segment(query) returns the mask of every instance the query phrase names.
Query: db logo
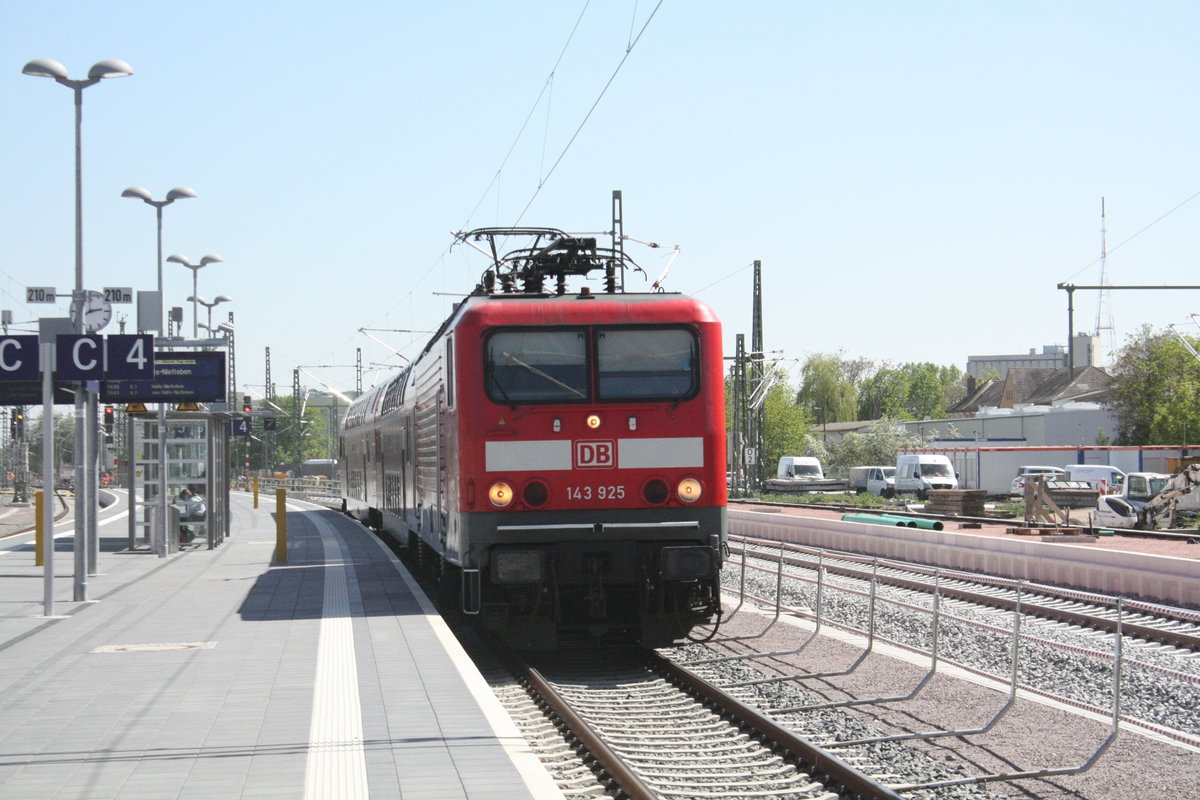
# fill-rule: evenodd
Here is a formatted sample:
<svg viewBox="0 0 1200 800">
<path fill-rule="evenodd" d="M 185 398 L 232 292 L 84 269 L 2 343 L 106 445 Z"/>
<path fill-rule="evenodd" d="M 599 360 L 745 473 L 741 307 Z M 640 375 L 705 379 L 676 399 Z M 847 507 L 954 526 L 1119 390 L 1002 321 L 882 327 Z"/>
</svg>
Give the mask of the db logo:
<svg viewBox="0 0 1200 800">
<path fill-rule="evenodd" d="M 586 440 L 574 442 L 574 467 L 578 469 L 597 468 L 615 468 L 615 454 L 616 448 L 614 440 Z"/>
</svg>

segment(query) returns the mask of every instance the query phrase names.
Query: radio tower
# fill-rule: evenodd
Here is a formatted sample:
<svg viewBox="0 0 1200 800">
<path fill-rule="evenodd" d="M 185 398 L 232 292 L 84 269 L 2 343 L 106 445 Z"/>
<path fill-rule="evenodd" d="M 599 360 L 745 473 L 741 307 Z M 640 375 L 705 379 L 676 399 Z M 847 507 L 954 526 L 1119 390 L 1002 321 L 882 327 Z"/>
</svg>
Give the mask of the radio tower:
<svg viewBox="0 0 1200 800">
<path fill-rule="evenodd" d="M 1101 331 L 1107 331 L 1107 336 L 1104 342 L 1106 349 L 1106 356 L 1111 359 L 1115 351 L 1115 328 L 1111 308 L 1111 290 L 1102 287 L 1109 286 L 1106 271 L 1106 225 L 1105 200 L 1102 196 L 1101 213 L 1101 255 L 1100 260 L 1101 268 L 1099 285 L 1100 285 L 1095 331 L 1096 338 L 1102 336 Z"/>
</svg>

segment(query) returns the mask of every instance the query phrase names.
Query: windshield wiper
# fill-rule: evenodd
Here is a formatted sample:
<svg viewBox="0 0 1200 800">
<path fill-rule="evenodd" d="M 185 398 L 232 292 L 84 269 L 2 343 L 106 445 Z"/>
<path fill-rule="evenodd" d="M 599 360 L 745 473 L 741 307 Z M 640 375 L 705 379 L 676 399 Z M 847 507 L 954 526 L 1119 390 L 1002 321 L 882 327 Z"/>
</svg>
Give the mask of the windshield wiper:
<svg viewBox="0 0 1200 800">
<path fill-rule="evenodd" d="M 522 361 L 508 352 L 502 352 L 502 355 L 510 362 L 516 365 L 556 386 L 573 394 L 581 399 L 586 399 L 586 396 L 580 391 L 544 372 Z"/>
</svg>

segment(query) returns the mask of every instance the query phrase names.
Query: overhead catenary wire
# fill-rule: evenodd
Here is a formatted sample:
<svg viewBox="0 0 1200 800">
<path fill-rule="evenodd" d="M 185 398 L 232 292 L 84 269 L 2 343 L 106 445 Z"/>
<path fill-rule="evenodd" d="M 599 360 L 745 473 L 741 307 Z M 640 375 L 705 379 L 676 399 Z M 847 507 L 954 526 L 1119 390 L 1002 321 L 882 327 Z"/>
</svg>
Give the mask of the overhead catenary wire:
<svg viewBox="0 0 1200 800">
<path fill-rule="evenodd" d="M 590 119 L 662 5 L 663 0 L 658 1 L 635 37 L 628 41 L 624 53 L 605 84 L 546 174 L 540 176 L 530 199 L 512 224 L 517 225 L 531 207 L 542 189 L 553 175 Z M 546 93 L 552 85 L 555 74 L 571 44 L 590 5 L 590 0 L 586 1 L 546 81 L 492 179 L 461 227 L 465 229 L 470 228 L 470 221 L 500 178 L 505 166 L 528 127 L 529 123 Z M 383 314 L 373 319 L 369 325 L 386 318 L 398 307 L 413 296 L 414 292 L 439 265 L 443 264 L 454 243 L 452 240 L 418 278 L 410 284 L 410 288 Z M 352 335 L 336 346 L 341 348 L 352 340 Z"/>
<path fill-rule="evenodd" d="M 544 185 L 554 173 L 587 123 L 619 73 L 633 50 L 640 40 L 662 4 L 663 0 L 659 0 L 633 41 L 628 45 L 621 59 L 591 106 L 562 150 L 549 171 L 539 182 L 528 202 L 524 208 L 514 221 L 513 226 L 518 225 L 537 197 Z"/>
<path fill-rule="evenodd" d="M 590 0 L 586 0 L 538 96 L 531 106 L 514 139 L 491 180 L 466 218 L 460 228 L 464 230 L 471 227 L 470 223 L 490 192 L 499 181 L 504 169 L 520 141 L 524 136 L 530 122 L 552 82 L 554 77 L 574 38 L 590 5 Z M 421 275 L 410 284 L 410 288 L 386 312 L 372 320 L 372 324 L 377 321 L 386 318 L 397 308 L 412 297 L 416 287 L 420 286 L 439 265 L 444 263 L 445 258 L 453 246 L 454 241 L 450 241 L 442 250 Z M 336 346 L 340 348 L 353 340 L 352 335 Z"/>
<path fill-rule="evenodd" d="M 692 293 L 695 296 L 699 296 L 709 289 L 746 271 L 754 267 L 754 263 L 751 262 L 746 265 L 731 272 L 711 283 Z"/>
<path fill-rule="evenodd" d="M 1197 191 L 1157 218 L 1137 231 L 1133 234 L 1116 245 L 1106 249 L 1106 254 L 1111 254 L 1133 240 L 1195 199 L 1200 196 L 1200 191 Z M 1093 260 L 1067 277 L 1066 281 L 1069 281 L 1101 261 L 1102 257 Z"/>
<path fill-rule="evenodd" d="M 547 92 L 552 90 L 552 84 L 558 69 L 567 51 L 570 46 L 588 8 L 591 0 L 587 0 L 576 21 L 538 96 L 532 105 L 514 139 L 491 180 L 459 229 L 471 228 L 470 221 L 498 181 L 514 151 L 521 140 L 529 123 Z M 549 104 L 547 104 L 547 116 L 549 113 Z"/>
</svg>

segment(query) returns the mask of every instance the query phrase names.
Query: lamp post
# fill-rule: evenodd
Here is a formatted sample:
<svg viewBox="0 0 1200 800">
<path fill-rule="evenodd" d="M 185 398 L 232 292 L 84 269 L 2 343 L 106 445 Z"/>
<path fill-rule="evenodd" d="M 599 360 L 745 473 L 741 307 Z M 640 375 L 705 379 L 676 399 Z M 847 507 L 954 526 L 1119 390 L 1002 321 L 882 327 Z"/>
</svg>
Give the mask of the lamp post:
<svg viewBox="0 0 1200 800">
<path fill-rule="evenodd" d="M 121 197 L 140 199 L 156 209 L 157 229 L 157 256 L 156 260 L 157 290 L 159 294 L 159 307 L 160 325 L 162 325 L 163 293 L 162 221 L 162 209 L 177 200 L 197 197 L 197 193 L 189 187 L 181 186 L 171 189 L 164 200 L 156 201 L 148 190 L 137 186 L 126 188 L 121 194 Z"/>
<path fill-rule="evenodd" d="M 106 78 L 117 78 L 133 74 L 132 68 L 125 62 L 114 59 L 107 59 L 96 63 L 90 68 L 87 79 L 69 79 L 65 66 L 51 59 L 35 59 L 24 66 L 22 72 L 28 75 L 53 78 L 57 82 L 72 89 L 74 93 L 75 117 L 75 264 L 75 291 L 80 294 L 83 290 L 82 227 L 82 192 L 81 143 L 82 93 L 84 89 Z M 78 332 L 82 332 L 82 322 L 78 322 Z"/>
<path fill-rule="evenodd" d="M 227 295 L 221 295 L 217 296 L 213 301 L 207 301 L 202 297 L 193 295 L 187 298 L 190 301 L 205 306 L 207 310 L 207 325 L 201 323 L 198 327 L 203 327 L 211 333 L 215 333 L 212 324 L 212 309 L 216 306 L 223 302 L 232 302 L 233 298 Z"/>
<path fill-rule="evenodd" d="M 76 498 L 74 599 L 79 602 L 88 600 L 87 573 L 95 571 L 98 549 L 96 521 L 98 512 L 96 448 L 93 443 L 96 423 L 96 397 L 81 384 L 75 391 L 75 470 Z M 52 59 L 33 59 L 22 68 L 23 74 L 50 78 L 73 90 L 75 113 L 75 280 L 73 299 L 82 306 L 84 295 L 82 235 L 82 91 L 104 79 L 124 77 L 133 74 L 132 68 L 124 61 L 108 59 L 97 62 L 90 68 L 86 79 L 70 79 L 64 65 Z M 78 313 L 75 322 L 76 333 L 84 333 L 84 314 Z M 93 556 L 91 570 L 87 564 L 89 553 Z"/>
<path fill-rule="evenodd" d="M 126 188 L 121 194 L 122 197 L 139 199 L 156 209 L 156 287 L 158 295 L 157 323 L 159 335 L 165 336 L 169 328 L 169 323 L 164 312 L 162 228 L 162 209 L 176 200 L 196 197 L 197 193 L 189 187 L 181 186 L 171 189 L 164 200 L 156 201 L 148 190 L 138 186 Z M 158 412 L 159 448 L 159 473 L 157 483 L 159 517 L 158 522 L 158 543 L 156 549 L 162 557 L 167 551 L 167 538 L 169 534 L 167 523 L 166 504 L 167 487 L 165 458 L 166 450 L 166 405 L 159 404 Z M 134 541 L 134 515 L 130 514 L 130 542 Z M 148 534 L 147 539 L 154 539 L 153 534 Z"/>
<path fill-rule="evenodd" d="M 198 271 L 210 263 L 223 262 L 224 260 L 221 256 L 213 254 L 203 256 L 198 264 L 192 264 L 189 259 L 182 255 L 174 254 L 165 259 L 169 262 L 178 263 L 192 270 L 193 274 L 193 293 L 189 299 L 193 301 L 193 338 L 198 338 Z"/>
</svg>

